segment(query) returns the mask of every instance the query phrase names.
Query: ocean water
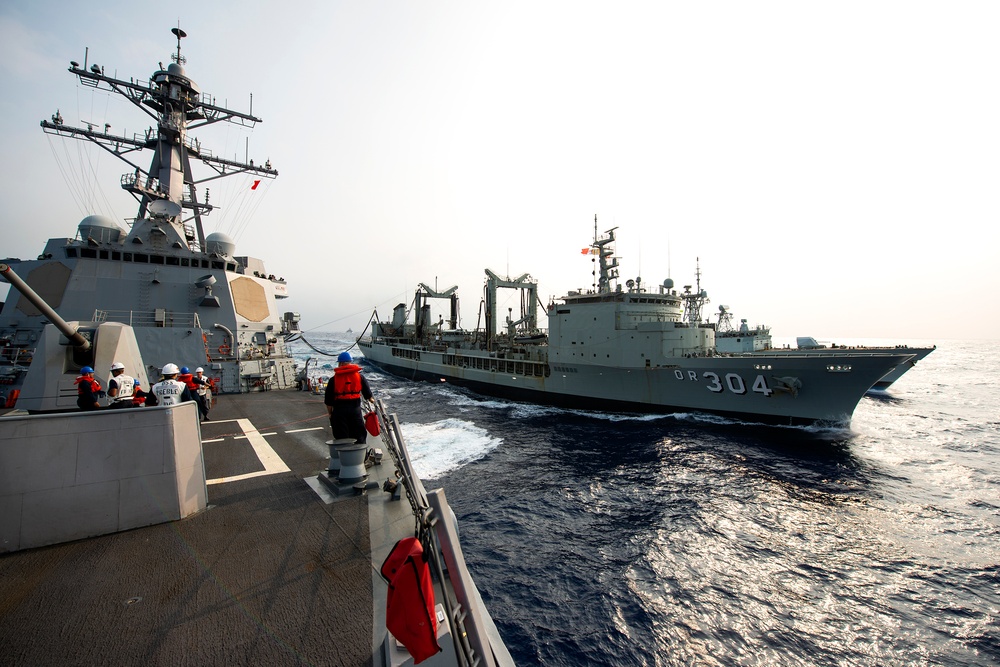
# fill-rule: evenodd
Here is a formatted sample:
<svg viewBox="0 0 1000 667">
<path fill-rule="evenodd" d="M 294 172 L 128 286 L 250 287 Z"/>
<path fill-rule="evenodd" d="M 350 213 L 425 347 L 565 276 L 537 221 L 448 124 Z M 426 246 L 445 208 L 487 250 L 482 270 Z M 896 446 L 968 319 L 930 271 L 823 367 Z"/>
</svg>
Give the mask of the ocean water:
<svg viewBox="0 0 1000 667">
<path fill-rule="evenodd" d="M 764 428 L 701 415 L 648 416 L 569 411 L 484 398 L 446 384 L 413 383 L 367 368 L 373 389 L 399 417 L 417 469 L 429 488 L 442 486 L 459 519 L 463 548 L 478 587 L 518 665 L 880 665 L 1000 665 L 1000 342 L 936 341 L 939 348 L 885 392 L 870 392 L 861 402 L 848 429 Z M 351 344 L 349 334 L 306 334 L 315 347 L 337 353 Z M 292 348 L 313 366 L 332 363 L 303 346 Z M 312 375 L 330 375 L 333 370 L 315 367 Z"/>
</svg>

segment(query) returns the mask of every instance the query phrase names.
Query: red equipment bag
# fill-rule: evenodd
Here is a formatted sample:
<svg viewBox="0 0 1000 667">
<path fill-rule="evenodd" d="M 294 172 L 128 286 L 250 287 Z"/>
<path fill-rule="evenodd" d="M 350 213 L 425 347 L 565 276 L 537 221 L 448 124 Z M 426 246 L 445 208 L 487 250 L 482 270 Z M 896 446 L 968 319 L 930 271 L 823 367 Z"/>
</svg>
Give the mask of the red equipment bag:
<svg viewBox="0 0 1000 667">
<path fill-rule="evenodd" d="M 380 427 L 377 414 L 373 411 L 366 414 L 365 417 L 365 427 L 368 433 L 374 437 L 380 436 Z"/>
</svg>

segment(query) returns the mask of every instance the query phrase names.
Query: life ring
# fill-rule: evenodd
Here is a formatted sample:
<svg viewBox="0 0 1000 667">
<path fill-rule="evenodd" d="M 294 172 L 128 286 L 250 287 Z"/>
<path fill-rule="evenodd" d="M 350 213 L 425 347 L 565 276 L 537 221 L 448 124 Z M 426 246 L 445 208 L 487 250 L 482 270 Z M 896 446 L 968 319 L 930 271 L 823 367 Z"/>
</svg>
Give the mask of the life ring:
<svg viewBox="0 0 1000 667">
<path fill-rule="evenodd" d="M 225 355 L 229 355 L 231 349 L 228 345 L 224 344 L 219 346 L 218 350 L 220 354 Z"/>
</svg>

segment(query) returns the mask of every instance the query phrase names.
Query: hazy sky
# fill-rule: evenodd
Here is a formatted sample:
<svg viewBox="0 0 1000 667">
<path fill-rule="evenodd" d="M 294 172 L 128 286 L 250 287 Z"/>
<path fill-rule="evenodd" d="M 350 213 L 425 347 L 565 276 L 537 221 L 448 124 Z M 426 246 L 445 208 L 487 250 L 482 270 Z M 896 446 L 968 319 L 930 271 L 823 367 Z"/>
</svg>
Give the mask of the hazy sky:
<svg viewBox="0 0 1000 667">
<path fill-rule="evenodd" d="M 281 175 L 252 192 L 242 175 L 208 184 L 217 210 L 207 220 L 207 232 L 224 231 L 237 239 L 237 253 L 263 258 L 268 271 L 287 278 L 291 295 L 282 309 L 301 312 L 305 329 L 360 331 L 374 308 L 385 318 L 396 303 L 410 300 L 418 282 L 459 287 L 464 327 L 475 327 L 484 271 L 538 278 L 543 301 L 592 284 L 592 262 L 579 251 L 592 241 L 596 213 L 600 233 L 617 225 L 622 276 L 656 284 L 671 276 L 679 287 L 693 282 L 697 256 L 714 313 L 720 303 L 779 336 L 880 337 L 899 339 L 1000 338 L 1000 233 L 997 229 L 1000 183 L 1000 2 L 402 2 L 72 2 L 43 0 L 0 5 L 1 119 L 6 133 L 0 170 L 3 234 L 0 257 L 35 258 L 49 237 L 72 236 L 83 216 L 98 211 L 122 222 L 136 214 L 135 202 L 117 184 L 129 167 L 89 144 L 48 137 L 38 125 L 59 109 L 68 124 L 94 123 L 128 135 L 146 129 L 150 120 L 122 99 L 81 86 L 66 70 L 70 60 L 101 64 L 109 74 L 146 81 L 175 48 L 170 29 L 181 22 L 188 75 L 223 105 L 258 115 L 265 121 L 247 134 L 224 128 L 199 135 L 219 155 L 237 157 L 270 160 Z"/>
</svg>

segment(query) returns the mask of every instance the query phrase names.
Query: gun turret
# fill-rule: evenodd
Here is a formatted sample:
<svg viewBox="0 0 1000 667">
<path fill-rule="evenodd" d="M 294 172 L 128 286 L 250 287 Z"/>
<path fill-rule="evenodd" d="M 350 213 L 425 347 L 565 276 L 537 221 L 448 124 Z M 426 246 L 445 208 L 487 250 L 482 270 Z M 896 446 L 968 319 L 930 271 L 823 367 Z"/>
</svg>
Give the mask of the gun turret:
<svg viewBox="0 0 1000 667">
<path fill-rule="evenodd" d="M 87 352 L 91 346 L 90 342 L 79 333 L 77 328 L 73 326 L 61 317 L 29 286 L 24 282 L 10 266 L 4 263 L 0 263 L 0 274 L 29 301 L 64 335 L 68 338 L 71 344 L 81 352 Z"/>
</svg>

